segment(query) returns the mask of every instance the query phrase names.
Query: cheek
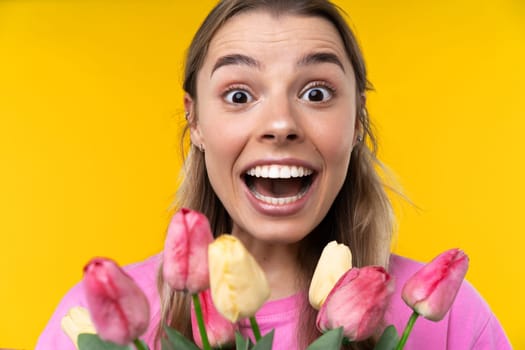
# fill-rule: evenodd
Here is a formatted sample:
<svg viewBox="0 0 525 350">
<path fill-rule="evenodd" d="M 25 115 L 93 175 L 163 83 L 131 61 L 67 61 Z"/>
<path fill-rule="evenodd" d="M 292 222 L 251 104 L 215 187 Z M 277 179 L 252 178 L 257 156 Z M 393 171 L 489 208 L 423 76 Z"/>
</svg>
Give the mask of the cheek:
<svg viewBox="0 0 525 350">
<path fill-rule="evenodd" d="M 206 147 L 204 156 L 206 171 L 211 185 L 214 191 L 223 203 L 227 202 L 229 194 L 233 193 L 234 184 L 236 179 L 234 178 L 233 171 L 235 160 L 234 154 L 235 150 L 232 146 L 232 142 L 221 142 L 220 137 L 215 136 L 211 139 L 206 141 Z"/>
<path fill-rule="evenodd" d="M 351 117 L 349 118 L 327 124 L 316 128 L 317 132 L 317 147 L 323 156 L 327 164 L 346 169 L 348 164 L 353 146 L 354 132 L 354 123 Z"/>
<path fill-rule="evenodd" d="M 205 148 L 205 157 L 206 165 L 211 183 L 226 182 L 226 177 L 233 173 L 235 163 L 244 147 L 246 138 L 246 132 L 239 128 L 236 123 L 221 121 L 219 117 L 212 121 L 207 120 L 203 120 L 201 126 L 201 131 Z"/>
<path fill-rule="evenodd" d="M 344 145 L 344 147 L 340 144 L 336 146 L 337 151 L 333 152 L 330 156 L 328 167 L 334 184 L 342 185 L 347 175 L 348 170 L 350 161 L 352 148 L 351 145 Z"/>
</svg>

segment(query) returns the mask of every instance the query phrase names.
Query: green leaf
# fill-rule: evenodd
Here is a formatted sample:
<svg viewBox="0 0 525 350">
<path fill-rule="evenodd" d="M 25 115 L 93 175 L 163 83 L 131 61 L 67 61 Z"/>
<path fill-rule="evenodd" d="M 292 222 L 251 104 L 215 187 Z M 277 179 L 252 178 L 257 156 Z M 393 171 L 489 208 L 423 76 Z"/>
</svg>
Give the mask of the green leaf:
<svg viewBox="0 0 525 350">
<path fill-rule="evenodd" d="M 169 341 L 165 338 L 161 338 L 161 350 L 174 350 L 174 348 Z"/>
<path fill-rule="evenodd" d="M 391 325 L 386 328 L 385 329 L 377 343 L 375 347 L 374 346 L 374 350 L 394 350 L 399 340 L 399 336 L 396 329 L 393 325 Z"/>
<path fill-rule="evenodd" d="M 236 350 L 248 350 L 252 344 L 250 339 L 249 338 L 245 338 L 238 332 L 235 333 L 236 343 Z"/>
<path fill-rule="evenodd" d="M 161 350 L 174 350 L 173 346 L 172 346 L 168 340 L 164 338 L 161 338 Z"/>
<path fill-rule="evenodd" d="M 252 350 L 271 350 L 272 348 L 273 342 L 274 330 L 273 330 L 267 334 L 260 339 L 255 345 Z"/>
<path fill-rule="evenodd" d="M 165 326 L 165 331 L 168 338 L 169 342 L 162 342 L 162 350 L 168 349 L 187 350 L 200 350 L 195 344 L 186 338 L 181 333 L 174 329 L 167 326 Z"/>
<path fill-rule="evenodd" d="M 308 346 L 307 350 L 338 350 L 341 348 L 343 336 L 343 327 L 338 327 L 340 328 L 333 329 L 325 333 Z"/>
<path fill-rule="evenodd" d="M 90 334 L 84 333 L 78 335 L 77 341 L 78 341 L 79 350 L 132 350 L 134 349 L 131 345 L 127 346 L 123 346 L 110 342 L 105 341 L 99 338 L 99 336 L 95 334 Z"/>
<path fill-rule="evenodd" d="M 140 350 L 144 349 L 149 350 L 149 348 L 147 344 L 142 340 L 140 339 L 138 339 L 134 341 L 134 342 L 136 349 L 136 350 Z"/>
</svg>

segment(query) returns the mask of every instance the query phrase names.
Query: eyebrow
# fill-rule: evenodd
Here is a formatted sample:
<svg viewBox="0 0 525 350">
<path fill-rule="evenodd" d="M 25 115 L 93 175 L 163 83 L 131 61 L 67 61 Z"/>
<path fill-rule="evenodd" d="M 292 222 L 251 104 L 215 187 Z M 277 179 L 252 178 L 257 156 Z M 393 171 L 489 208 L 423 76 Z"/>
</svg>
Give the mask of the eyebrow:
<svg viewBox="0 0 525 350">
<path fill-rule="evenodd" d="M 220 57 L 215 64 L 210 75 L 211 77 L 215 71 L 221 67 L 229 65 L 242 65 L 250 67 L 258 68 L 262 67 L 261 66 L 260 62 L 251 57 L 241 54 L 233 54 Z"/>
<path fill-rule="evenodd" d="M 252 57 L 241 54 L 233 54 L 229 55 L 226 55 L 219 58 L 214 65 L 212 70 L 210 76 L 212 76 L 216 70 L 224 66 L 233 65 L 242 65 L 259 69 L 261 68 L 261 63 Z M 305 66 L 323 63 L 331 63 L 335 64 L 341 68 L 344 73 L 345 71 L 344 66 L 338 56 L 332 53 L 326 52 L 320 52 L 308 54 L 301 58 L 297 63 L 298 66 Z"/>
<path fill-rule="evenodd" d="M 305 66 L 317 64 L 322 63 L 331 63 L 335 64 L 341 68 L 345 72 L 344 66 L 338 56 L 332 53 L 326 52 L 320 52 L 316 53 L 307 54 L 298 61 L 297 66 Z"/>
</svg>

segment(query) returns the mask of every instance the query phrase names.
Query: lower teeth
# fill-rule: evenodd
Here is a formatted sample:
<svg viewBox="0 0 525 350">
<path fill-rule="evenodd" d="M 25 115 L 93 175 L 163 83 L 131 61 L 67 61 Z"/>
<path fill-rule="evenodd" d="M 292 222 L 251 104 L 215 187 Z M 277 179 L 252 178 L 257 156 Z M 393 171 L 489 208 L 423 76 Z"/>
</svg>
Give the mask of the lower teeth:
<svg viewBox="0 0 525 350">
<path fill-rule="evenodd" d="M 296 195 L 287 197 L 280 197 L 280 198 L 265 196 L 255 191 L 252 191 L 252 192 L 256 198 L 266 203 L 274 205 L 282 205 L 291 203 L 298 200 L 304 196 L 306 192 L 306 188 Z"/>
</svg>

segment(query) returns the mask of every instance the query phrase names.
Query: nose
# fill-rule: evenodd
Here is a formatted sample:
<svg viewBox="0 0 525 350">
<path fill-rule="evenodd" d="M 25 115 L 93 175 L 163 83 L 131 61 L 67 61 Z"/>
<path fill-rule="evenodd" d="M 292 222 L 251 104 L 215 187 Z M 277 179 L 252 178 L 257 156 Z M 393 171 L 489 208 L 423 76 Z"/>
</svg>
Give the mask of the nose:
<svg viewBox="0 0 525 350">
<path fill-rule="evenodd" d="M 279 101 L 273 101 L 272 106 L 266 110 L 262 116 L 262 126 L 259 139 L 264 142 L 279 144 L 284 144 L 290 142 L 300 142 L 303 138 L 303 132 L 300 123 L 300 117 L 297 111 L 294 111 L 289 102 L 282 99 Z"/>
</svg>

